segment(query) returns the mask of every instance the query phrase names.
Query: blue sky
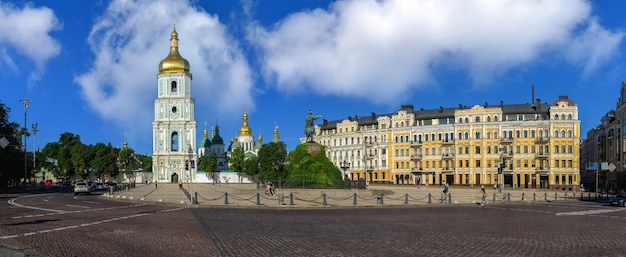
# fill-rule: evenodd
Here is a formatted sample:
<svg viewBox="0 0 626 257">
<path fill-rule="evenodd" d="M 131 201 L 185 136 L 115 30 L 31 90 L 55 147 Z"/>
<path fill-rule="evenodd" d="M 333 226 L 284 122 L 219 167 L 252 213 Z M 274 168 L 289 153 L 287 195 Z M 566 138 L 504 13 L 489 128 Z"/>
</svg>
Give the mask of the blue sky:
<svg viewBox="0 0 626 257">
<path fill-rule="evenodd" d="M 468 105 L 532 102 L 531 85 L 535 87 L 535 97 L 549 103 L 565 94 L 578 105 L 583 138 L 588 130 L 599 124 L 601 117 L 615 107 L 621 83 L 626 80 L 626 21 L 623 17 L 626 1 L 539 0 L 535 1 L 513 1 L 341 0 L 264 1 L 258 0 L 225 1 L 148 0 L 56 1 L 0 1 L 0 100 L 11 108 L 10 119 L 23 125 L 24 109 L 19 99 L 32 99 L 27 114 L 28 128 L 38 123 L 37 144 L 41 149 L 49 142 L 56 142 L 64 131 L 78 134 L 85 145 L 103 142 L 121 146 L 126 135 L 129 146 L 140 153 L 152 154 L 152 126 L 158 64 L 169 53 L 169 38 L 175 18 L 181 55 L 190 62 L 199 141 L 205 126 L 210 130 L 217 123 L 224 140 L 234 139 L 241 125 L 242 112 L 247 111 L 255 138 L 260 134 L 269 143 L 275 124 L 289 150 L 294 149 L 303 134 L 304 120 L 310 110 L 328 120 L 344 119 L 348 116 L 393 113 L 404 103 L 427 109 Z M 30 136 L 27 148 L 32 150 L 36 140 Z"/>
</svg>

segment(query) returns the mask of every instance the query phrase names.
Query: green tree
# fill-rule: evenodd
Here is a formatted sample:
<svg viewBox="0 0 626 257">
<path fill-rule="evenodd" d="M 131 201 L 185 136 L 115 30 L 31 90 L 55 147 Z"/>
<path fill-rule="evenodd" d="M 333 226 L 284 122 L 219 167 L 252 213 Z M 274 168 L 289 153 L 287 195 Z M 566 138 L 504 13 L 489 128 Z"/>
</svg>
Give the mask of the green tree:
<svg viewBox="0 0 626 257">
<path fill-rule="evenodd" d="M 244 169 L 244 173 L 249 176 L 250 176 L 255 180 L 259 180 L 258 175 L 260 170 L 259 167 L 259 158 L 254 156 L 250 157 L 245 160 Z"/>
<path fill-rule="evenodd" d="M 238 172 L 242 172 L 245 164 L 245 154 L 243 149 L 241 148 L 235 148 L 232 152 L 229 160 L 228 160 L 230 168 Z"/>
<path fill-rule="evenodd" d="M 308 145 L 299 145 L 293 152 L 292 158 L 285 168 L 287 171 L 286 186 L 301 186 L 303 181 L 305 181 L 307 187 L 314 188 L 322 188 L 326 187 L 337 188 L 343 188 L 343 183 L 340 170 L 325 156 L 324 146 L 320 146 L 321 150 L 309 152 Z"/>
<path fill-rule="evenodd" d="M 4 103 L 0 102 L 0 138 L 4 138 L 8 141 L 8 145 L 5 147 L 0 147 L 0 187 L 4 187 L 9 182 L 17 183 L 23 176 L 23 170 L 24 160 L 23 151 L 21 151 L 22 144 L 21 137 L 17 138 L 18 131 L 20 124 L 13 122 L 9 122 L 9 116 L 10 108 L 5 105 Z"/>
<path fill-rule="evenodd" d="M 283 179 L 287 177 L 286 172 L 283 172 L 287 161 L 287 156 L 286 145 L 282 142 L 271 142 L 263 146 L 259 151 L 259 165 L 260 169 L 259 174 L 259 178 L 263 180 L 273 180 L 278 178 Z"/>
</svg>

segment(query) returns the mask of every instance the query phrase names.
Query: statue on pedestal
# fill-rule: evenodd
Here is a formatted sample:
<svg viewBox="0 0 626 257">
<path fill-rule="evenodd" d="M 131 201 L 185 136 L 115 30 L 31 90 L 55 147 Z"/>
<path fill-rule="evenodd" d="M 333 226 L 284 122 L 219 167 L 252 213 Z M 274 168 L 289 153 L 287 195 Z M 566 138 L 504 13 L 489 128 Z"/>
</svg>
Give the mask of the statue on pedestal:
<svg viewBox="0 0 626 257">
<path fill-rule="evenodd" d="M 314 120 L 315 120 L 322 117 L 323 116 L 317 116 L 313 115 L 313 113 L 310 109 L 309 114 L 306 119 L 305 125 L 304 132 L 306 136 L 307 137 L 306 142 L 313 142 L 313 137 L 315 134 L 315 129 Z"/>
</svg>

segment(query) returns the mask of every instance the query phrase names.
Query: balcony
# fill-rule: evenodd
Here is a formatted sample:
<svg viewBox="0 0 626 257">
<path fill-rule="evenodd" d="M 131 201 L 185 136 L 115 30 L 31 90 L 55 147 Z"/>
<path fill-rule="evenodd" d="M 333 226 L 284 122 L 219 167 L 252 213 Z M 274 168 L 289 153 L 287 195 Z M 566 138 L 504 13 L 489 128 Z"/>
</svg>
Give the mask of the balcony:
<svg viewBox="0 0 626 257">
<path fill-rule="evenodd" d="M 539 152 L 541 153 L 536 153 L 536 158 L 542 159 L 549 158 L 549 153 Z"/>
<path fill-rule="evenodd" d="M 454 153 L 445 153 L 447 154 L 442 154 L 442 159 L 454 159 L 454 155 L 455 157 Z"/>
<path fill-rule="evenodd" d="M 411 141 L 410 146 L 411 147 L 421 147 L 422 143 L 422 141 Z"/>
<path fill-rule="evenodd" d="M 411 160 L 421 160 L 422 158 L 422 154 L 415 154 L 411 155 Z"/>
<path fill-rule="evenodd" d="M 513 152 L 501 152 L 501 157 L 504 158 L 512 158 L 513 156 Z"/>
<path fill-rule="evenodd" d="M 514 142 L 512 141 L 514 141 L 512 137 L 508 137 L 510 138 L 501 138 L 500 141 L 501 144 L 510 144 Z"/>
<path fill-rule="evenodd" d="M 544 167 L 536 167 L 535 170 L 539 172 L 540 171 L 549 171 L 550 167 L 546 166 Z"/>
<path fill-rule="evenodd" d="M 536 144 L 545 144 L 549 143 L 549 139 L 550 140 L 548 137 L 538 137 L 540 138 L 536 138 L 535 141 Z"/>
<path fill-rule="evenodd" d="M 454 140 L 453 140 L 447 139 L 449 140 L 444 140 L 440 143 L 445 146 L 446 145 L 454 145 Z"/>
</svg>

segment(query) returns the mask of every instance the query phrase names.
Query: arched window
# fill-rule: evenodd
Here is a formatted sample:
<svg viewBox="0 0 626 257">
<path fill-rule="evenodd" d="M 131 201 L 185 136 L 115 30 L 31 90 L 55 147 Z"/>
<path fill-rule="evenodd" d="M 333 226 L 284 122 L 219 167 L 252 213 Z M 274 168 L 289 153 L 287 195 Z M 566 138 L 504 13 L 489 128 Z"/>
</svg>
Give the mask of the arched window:
<svg viewBox="0 0 626 257">
<path fill-rule="evenodd" d="M 469 121 L 468 117 L 465 117 L 465 123 L 469 123 Z"/>
<path fill-rule="evenodd" d="M 498 136 L 498 131 L 494 131 L 494 138 L 496 138 L 497 140 Z"/>
<path fill-rule="evenodd" d="M 568 138 L 572 138 L 573 136 L 573 132 L 570 130 L 568 130 Z"/>
<path fill-rule="evenodd" d="M 480 132 L 475 132 L 475 139 L 480 139 Z"/>
<path fill-rule="evenodd" d="M 463 123 L 463 120 L 460 116 L 459 121 L 459 123 Z"/>
<path fill-rule="evenodd" d="M 464 137 L 464 139 L 468 140 L 469 138 L 469 133 L 467 132 L 465 132 Z"/>
<path fill-rule="evenodd" d="M 572 120 L 572 114 L 569 114 L 568 116 L 568 120 Z"/>
<path fill-rule="evenodd" d="M 559 118 L 558 114 L 555 114 L 554 117 L 555 120 L 558 120 Z"/>
<path fill-rule="evenodd" d="M 491 121 L 491 116 L 487 116 L 486 121 L 489 122 Z"/>
<path fill-rule="evenodd" d="M 561 138 L 565 138 L 566 137 L 566 133 L 565 130 L 561 130 Z"/>
<path fill-rule="evenodd" d="M 171 137 L 171 151 L 179 151 L 178 138 L 179 140 L 178 133 L 176 132 L 172 132 Z"/>
<path fill-rule="evenodd" d="M 496 115 L 494 115 L 494 121 L 497 122 L 498 120 L 498 116 Z"/>
<path fill-rule="evenodd" d="M 486 138 L 489 139 L 491 138 L 491 133 L 492 132 L 488 131 L 486 133 Z"/>
<path fill-rule="evenodd" d="M 171 92 L 173 93 L 177 93 L 177 83 L 176 81 L 172 81 L 171 84 Z"/>
<path fill-rule="evenodd" d="M 406 136 L 405 137 L 406 142 L 409 142 L 409 136 L 408 135 Z"/>
<path fill-rule="evenodd" d="M 559 137 L 559 133 L 558 130 L 554 130 L 554 137 L 558 138 Z"/>
<path fill-rule="evenodd" d="M 458 139 L 462 139 L 463 137 L 462 138 L 462 134 L 460 131 L 458 134 Z"/>
<path fill-rule="evenodd" d="M 563 114 L 561 114 L 561 120 L 565 120 L 565 115 Z"/>
</svg>

